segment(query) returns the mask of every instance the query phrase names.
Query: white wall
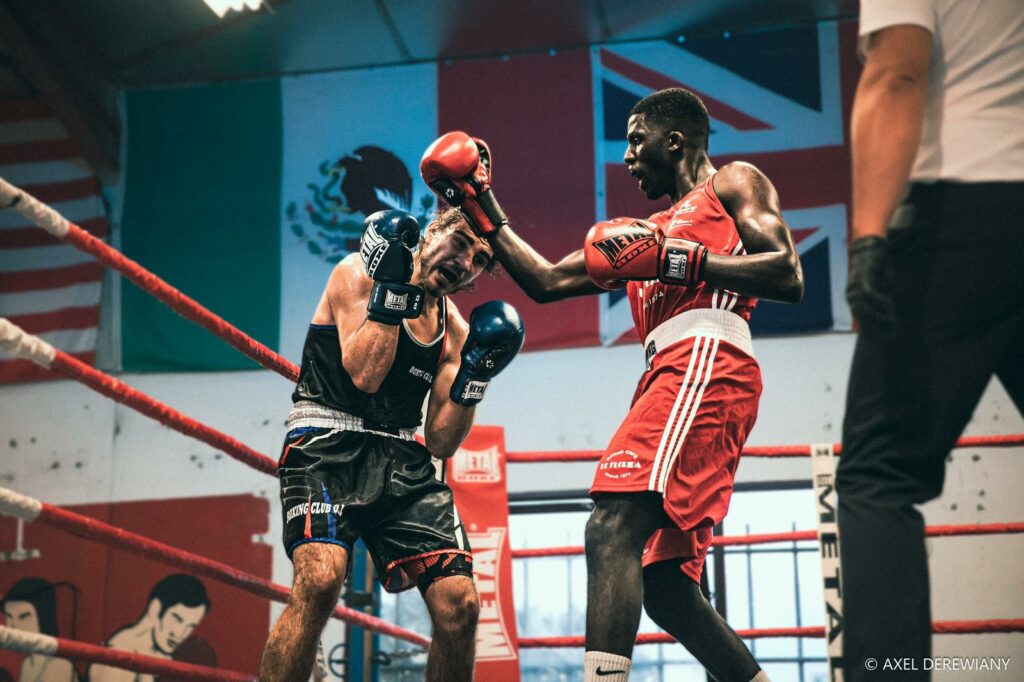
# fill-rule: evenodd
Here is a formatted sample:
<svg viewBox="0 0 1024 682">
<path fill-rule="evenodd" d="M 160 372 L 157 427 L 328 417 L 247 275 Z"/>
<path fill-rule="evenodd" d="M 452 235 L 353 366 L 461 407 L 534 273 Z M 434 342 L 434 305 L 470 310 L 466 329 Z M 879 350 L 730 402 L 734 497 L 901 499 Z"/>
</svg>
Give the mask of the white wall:
<svg viewBox="0 0 1024 682">
<path fill-rule="evenodd" d="M 243 493 L 261 495 L 271 500 L 270 532 L 259 540 L 279 546 L 280 525 L 276 482 L 203 444 L 172 431 L 71 381 L 0 387 L 0 445 L 6 452 L 0 463 L 0 484 L 55 504 Z M 624 415 L 643 364 L 638 345 L 606 349 L 565 350 L 525 354 L 494 382 L 478 411 L 478 423 L 504 425 L 509 450 L 602 449 Z M 852 334 L 832 334 L 812 337 L 763 339 L 754 342 L 766 384 L 759 417 L 750 446 L 839 441 Z M 213 374 L 123 375 L 122 380 L 276 459 L 292 387 L 276 374 L 261 371 Z M 1024 597 L 1019 568 L 1024 562 L 1024 545 L 1017 536 L 930 539 L 935 619 L 967 619 L 1024 617 Z M 1024 520 L 1024 449 L 971 449 L 954 452 L 943 497 L 925 507 L 928 523 L 968 524 Z M 511 491 L 585 489 L 591 478 L 593 463 L 511 465 L 509 478 Z M 936 638 L 936 655 L 1011 655 L 1020 671 L 1024 665 L 1024 634 Z M 996 383 L 988 391 L 966 432 L 971 435 L 1024 433 L 1024 421 Z M 809 462 L 804 459 L 748 459 L 740 467 L 739 480 L 809 479 Z M 290 566 L 282 551 L 276 551 L 274 580 L 290 583 Z M 0 551 L 14 540 L 0 537 Z"/>
</svg>

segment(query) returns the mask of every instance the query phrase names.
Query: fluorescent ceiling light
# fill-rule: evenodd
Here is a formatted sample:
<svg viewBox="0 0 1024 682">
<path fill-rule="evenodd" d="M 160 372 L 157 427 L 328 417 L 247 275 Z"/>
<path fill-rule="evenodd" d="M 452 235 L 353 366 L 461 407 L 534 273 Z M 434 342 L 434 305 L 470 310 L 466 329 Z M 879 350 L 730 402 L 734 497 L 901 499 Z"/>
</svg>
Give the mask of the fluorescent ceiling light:
<svg viewBox="0 0 1024 682">
<path fill-rule="evenodd" d="M 246 8 L 253 10 L 258 9 L 262 3 L 262 0 L 203 0 L 221 19 L 229 10 L 240 11 Z"/>
</svg>

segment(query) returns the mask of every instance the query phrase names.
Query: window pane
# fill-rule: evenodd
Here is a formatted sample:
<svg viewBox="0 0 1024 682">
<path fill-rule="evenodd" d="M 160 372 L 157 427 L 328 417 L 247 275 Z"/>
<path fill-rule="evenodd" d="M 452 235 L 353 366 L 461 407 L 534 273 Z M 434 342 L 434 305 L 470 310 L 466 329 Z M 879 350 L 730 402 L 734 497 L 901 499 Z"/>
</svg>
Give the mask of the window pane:
<svg viewBox="0 0 1024 682">
<path fill-rule="evenodd" d="M 736 629 L 819 625 L 825 620 L 817 542 L 788 543 L 726 547 L 724 563 L 729 624 Z M 583 555 L 514 559 L 513 572 L 517 624 L 520 637 L 583 635 L 585 627 L 586 569 Z M 814 492 L 807 490 L 745 491 L 734 494 L 724 533 L 730 535 L 816 529 Z M 824 641 L 819 638 L 768 638 L 745 641 L 773 679 L 826 682 L 828 676 Z M 510 518 L 510 543 L 516 549 L 582 545 L 588 512 L 554 512 L 550 513 L 513 514 Z M 637 646 L 630 680 L 673 681 L 706 680 L 705 671 L 680 644 Z M 582 648 L 522 649 L 520 658 L 524 682 L 582 682 Z M 397 595 L 382 595 L 382 617 L 417 631 L 429 632 L 429 620 L 417 590 Z M 426 656 L 397 660 L 390 673 L 381 667 L 382 682 L 416 679 L 416 675 L 402 677 L 397 667 L 421 666 Z M 408 649 L 410 645 L 381 637 L 381 650 Z M 640 632 L 659 632 L 657 627 L 644 613 Z M 710 555 L 706 569 L 715 597 L 714 560 Z"/>
</svg>

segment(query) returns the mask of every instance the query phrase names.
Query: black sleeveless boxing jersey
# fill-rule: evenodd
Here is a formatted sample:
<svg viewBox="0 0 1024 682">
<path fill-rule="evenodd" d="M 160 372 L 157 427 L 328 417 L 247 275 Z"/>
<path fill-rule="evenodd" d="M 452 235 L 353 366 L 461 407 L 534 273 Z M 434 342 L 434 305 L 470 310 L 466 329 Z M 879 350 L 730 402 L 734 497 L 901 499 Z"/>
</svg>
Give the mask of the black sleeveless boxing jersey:
<svg viewBox="0 0 1024 682">
<path fill-rule="evenodd" d="M 311 401 L 374 423 L 404 429 L 415 429 L 422 421 L 422 405 L 431 386 L 444 348 L 446 329 L 446 301 L 442 297 L 440 306 L 442 319 L 441 332 L 430 343 L 424 344 L 413 337 L 403 321 L 399 328 L 395 358 L 389 371 L 377 392 L 371 394 L 361 391 L 355 386 L 343 365 L 338 332 L 335 325 L 310 325 L 304 345 L 298 382 L 292 396 L 293 402 Z"/>
</svg>

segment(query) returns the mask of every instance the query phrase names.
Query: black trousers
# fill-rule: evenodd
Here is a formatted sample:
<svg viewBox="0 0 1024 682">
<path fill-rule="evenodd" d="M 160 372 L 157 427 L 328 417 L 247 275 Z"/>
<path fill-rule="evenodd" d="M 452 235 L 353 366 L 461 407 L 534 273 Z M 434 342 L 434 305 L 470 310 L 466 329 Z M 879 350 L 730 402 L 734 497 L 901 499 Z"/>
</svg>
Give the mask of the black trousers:
<svg viewBox="0 0 1024 682">
<path fill-rule="evenodd" d="M 887 267 L 899 319 L 896 330 L 888 333 L 864 327 L 858 336 L 851 369 L 843 431 L 843 451 L 837 471 L 838 511 L 842 568 L 845 680 L 929 679 L 929 672 L 883 672 L 885 658 L 912 658 L 922 668 L 922 659 L 931 655 L 930 595 L 923 518 L 914 505 L 936 498 L 942 491 L 946 457 L 972 415 L 990 378 L 997 375 L 1019 410 L 1024 411 L 1024 183 L 935 184 L 913 186 L 889 233 Z M 869 657 L 878 660 L 878 669 L 870 672 L 864 663 Z"/>
</svg>

